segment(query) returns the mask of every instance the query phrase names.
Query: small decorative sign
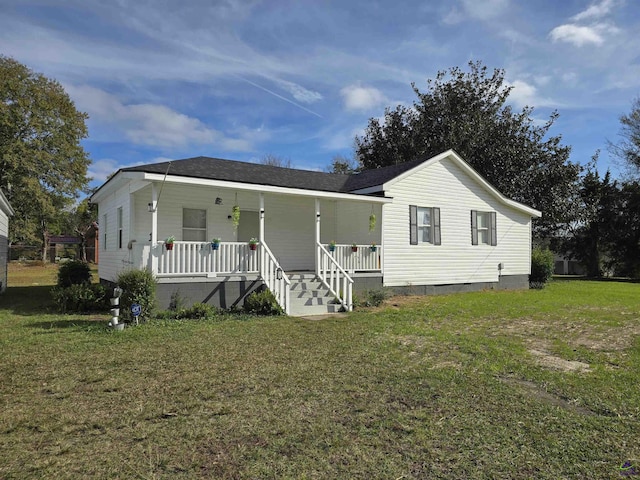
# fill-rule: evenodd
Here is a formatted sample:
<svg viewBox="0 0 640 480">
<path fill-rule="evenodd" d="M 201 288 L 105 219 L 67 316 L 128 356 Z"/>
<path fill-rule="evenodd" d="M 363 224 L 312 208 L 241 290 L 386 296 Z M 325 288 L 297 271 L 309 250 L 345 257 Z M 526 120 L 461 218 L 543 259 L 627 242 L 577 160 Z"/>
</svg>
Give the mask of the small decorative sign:
<svg viewBox="0 0 640 480">
<path fill-rule="evenodd" d="M 131 312 L 133 316 L 137 317 L 141 315 L 142 308 L 140 304 L 135 303 L 131 305 Z"/>
</svg>

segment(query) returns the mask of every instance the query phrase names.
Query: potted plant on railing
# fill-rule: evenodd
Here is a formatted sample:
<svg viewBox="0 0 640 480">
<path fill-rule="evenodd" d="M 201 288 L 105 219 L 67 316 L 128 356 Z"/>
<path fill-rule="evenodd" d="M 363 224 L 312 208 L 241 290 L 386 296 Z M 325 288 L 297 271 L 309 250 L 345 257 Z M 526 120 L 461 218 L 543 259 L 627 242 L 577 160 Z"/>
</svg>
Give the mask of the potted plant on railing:
<svg viewBox="0 0 640 480">
<path fill-rule="evenodd" d="M 376 252 L 377 248 L 377 246 L 375 242 L 372 242 L 370 246 L 370 251 L 372 252 Z"/>
<path fill-rule="evenodd" d="M 336 242 L 332 240 L 328 245 L 328 247 L 330 252 L 334 252 L 336 248 Z"/>
<path fill-rule="evenodd" d="M 165 246 L 168 251 L 174 250 L 173 249 L 173 245 L 175 241 L 175 237 L 174 236 L 170 236 L 165 239 Z"/>
<path fill-rule="evenodd" d="M 249 246 L 250 250 L 256 250 L 259 242 L 255 237 L 254 237 L 249 240 Z"/>
<path fill-rule="evenodd" d="M 352 252 L 357 252 L 358 250 L 357 244 L 355 242 L 351 244 L 351 248 Z"/>
<path fill-rule="evenodd" d="M 220 238 L 213 238 L 211 242 L 211 246 L 214 251 L 219 249 L 220 244 L 221 240 Z"/>
</svg>

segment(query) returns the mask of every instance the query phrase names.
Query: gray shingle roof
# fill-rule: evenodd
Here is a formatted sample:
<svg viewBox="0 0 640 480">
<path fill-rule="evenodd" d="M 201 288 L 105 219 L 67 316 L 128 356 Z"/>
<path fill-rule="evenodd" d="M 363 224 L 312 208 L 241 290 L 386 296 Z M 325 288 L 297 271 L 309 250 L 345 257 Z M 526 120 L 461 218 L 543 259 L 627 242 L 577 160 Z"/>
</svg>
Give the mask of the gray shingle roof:
<svg viewBox="0 0 640 480">
<path fill-rule="evenodd" d="M 423 159 L 350 175 L 335 174 L 287 168 L 200 156 L 186 159 L 143 165 L 121 169 L 125 172 L 140 172 L 164 174 L 170 162 L 169 175 L 175 175 L 194 178 L 210 179 L 273 186 L 345 193 L 380 185 L 423 162 Z"/>
</svg>

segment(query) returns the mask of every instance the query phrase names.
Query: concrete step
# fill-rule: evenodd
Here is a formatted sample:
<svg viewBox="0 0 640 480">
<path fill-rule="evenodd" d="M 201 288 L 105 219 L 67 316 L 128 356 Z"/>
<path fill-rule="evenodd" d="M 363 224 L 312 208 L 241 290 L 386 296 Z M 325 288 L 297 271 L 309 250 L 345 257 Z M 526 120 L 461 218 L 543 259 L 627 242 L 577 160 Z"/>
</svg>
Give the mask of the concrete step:
<svg viewBox="0 0 640 480">
<path fill-rule="evenodd" d="M 292 272 L 287 275 L 291 279 L 290 296 L 291 305 L 290 308 L 290 314 L 294 316 L 300 316 L 313 315 L 327 313 L 337 313 L 340 309 L 341 305 L 333 303 L 334 297 L 319 280 L 314 272 Z"/>
</svg>

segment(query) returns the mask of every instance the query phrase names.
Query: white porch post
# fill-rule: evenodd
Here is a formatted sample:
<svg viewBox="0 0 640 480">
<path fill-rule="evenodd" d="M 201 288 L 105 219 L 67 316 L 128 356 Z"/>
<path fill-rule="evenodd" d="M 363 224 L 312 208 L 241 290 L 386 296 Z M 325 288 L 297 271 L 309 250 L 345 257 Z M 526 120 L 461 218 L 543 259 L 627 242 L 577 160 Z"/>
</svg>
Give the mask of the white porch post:
<svg viewBox="0 0 640 480">
<path fill-rule="evenodd" d="M 264 197 L 264 193 L 260 192 L 259 197 L 259 239 L 260 250 L 261 254 L 259 259 L 260 265 L 260 272 L 263 276 L 266 269 L 266 260 L 263 247 L 265 240 L 264 241 L 265 225 L 265 220 Z"/>
<path fill-rule="evenodd" d="M 152 182 L 152 192 L 151 213 L 152 217 L 151 228 L 151 243 L 150 250 L 149 267 L 151 271 L 154 275 L 158 273 L 158 265 L 157 242 L 157 206 L 158 194 L 156 184 Z"/>
<path fill-rule="evenodd" d="M 314 247 L 316 252 L 315 259 L 315 266 L 316 274 L 320 275 L 319 274 L 321 266 L 320 263 L 320 251 L 317 245 L 320 243 L 321 214 L 320 211 L 320 201 L 317 197 L 315 200 L 315 214 L 316 218 L 315 227 L 315 237 L 316 243 Z"/>
<path fill-rule="evenodd" d="M 265 220 L 264 197 L 264 193 L 260 192 L 259 197 L 259 242 L 262 243 L 264 242 Z"/>
</svg>

